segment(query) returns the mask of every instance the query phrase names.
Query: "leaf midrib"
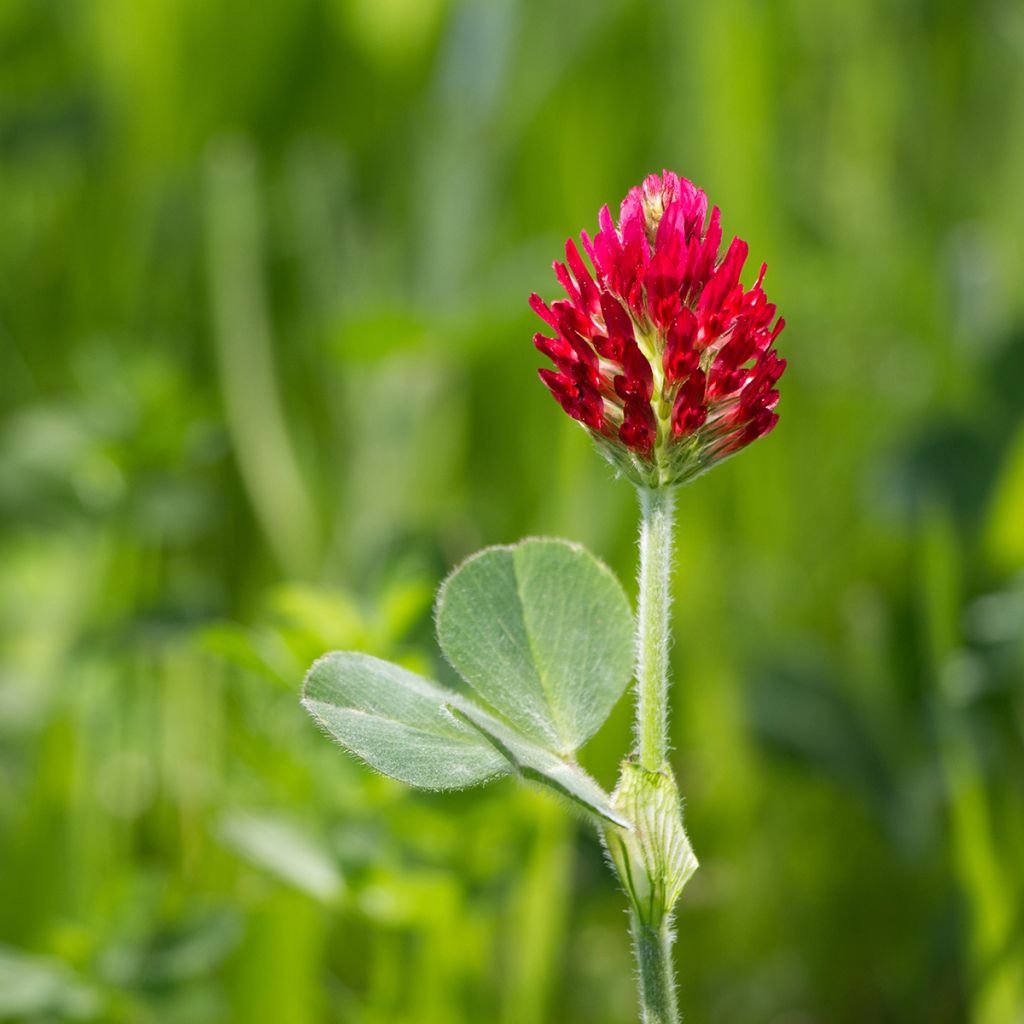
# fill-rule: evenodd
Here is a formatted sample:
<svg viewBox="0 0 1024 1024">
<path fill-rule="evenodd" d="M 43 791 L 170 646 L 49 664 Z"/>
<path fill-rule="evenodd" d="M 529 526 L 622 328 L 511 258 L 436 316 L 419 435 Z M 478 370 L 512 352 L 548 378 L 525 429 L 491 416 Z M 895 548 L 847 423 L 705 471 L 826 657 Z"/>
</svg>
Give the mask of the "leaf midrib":
<svg viewBox="0 0 1024 1024">
<path fill-rule="evenodd" d="M 363 718 L 399 726 L 406 731 L 419 732 L 442 739 L 461 742 L 468 746 L 482 748 L 482 744 L 469 731 L 453 728 L 450 732 L 439 729 L 433 729 L 418 723 L 414 724 L 386 714 L 368 711 L 350 706 L 306 698 L 302 702 L 311 715 L 329 729 L 329 726 L 319 711 L 320 707 L 333 709 Z M 439 719 L 441 714 L 439 707 Z"/>
</svg>

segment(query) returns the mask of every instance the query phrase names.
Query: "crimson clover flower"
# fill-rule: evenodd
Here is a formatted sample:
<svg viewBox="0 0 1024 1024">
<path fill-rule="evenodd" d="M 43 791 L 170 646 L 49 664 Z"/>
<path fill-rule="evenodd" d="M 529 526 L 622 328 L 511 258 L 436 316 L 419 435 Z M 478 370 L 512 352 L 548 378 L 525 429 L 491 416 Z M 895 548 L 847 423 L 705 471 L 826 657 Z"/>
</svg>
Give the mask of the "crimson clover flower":
<svg viewBox="0 0 1024 1024">
<path fill-rule="evenodd" d="M 746 291 L 739 280 L 748 251 L 747 243 L 735 237 L 723 254 L 719 208 L 708 211 L 707 195 L 686 179 L 666 170 L 630 190 L 621 205 L 617 227 L 606 204 L 599 213 L 599 230 L 592 240 L 584 231 L 580 236 L 594 273 L 589 269 L 572 238 L 566 242 L 566 262 L 554 262 L 555 275 L 569 297 L 547 304 L 535 293 L 529 303 L 555 336 L 537 333 L 533 343 L 558 369 L 539 369 L 540 377 L 566 412 L 586 427 L 607 457 L 634 482 L 653 488 L 686 482 L 771 430 L 778 421 L 776 384 L 786 366 L 773 345 L 785 323 L 761 288 L 766 269 L 763 263 L 754 286 Z"/>
</svg>

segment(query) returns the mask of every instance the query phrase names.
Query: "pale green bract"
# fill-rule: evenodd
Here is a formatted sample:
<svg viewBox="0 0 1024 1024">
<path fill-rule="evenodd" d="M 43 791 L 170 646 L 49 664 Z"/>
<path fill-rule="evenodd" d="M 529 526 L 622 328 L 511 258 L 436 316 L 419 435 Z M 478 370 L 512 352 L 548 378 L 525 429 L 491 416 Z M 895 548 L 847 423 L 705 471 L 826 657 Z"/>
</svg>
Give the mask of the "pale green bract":
<svg viewBox="0 0 1024 1024">
<path fill-rule="evenodd" d="M 628 683 L 632 672 L 633 619 L 627 599 L 611 572 L 582 548 L 561 540 L 531 539 L 514 546 L 487 549 L 464 562 L 442 586 L 437 603 L 438 638 L 447 657 L 492 710 L 482 708 L 465 697 L 392 663 L 357 652 L 333 652 L 316 661 L 305 681 L 302 704 L 341 745 L 384 774 L 417 787 L 435 790 L 464 788 L 512 772 L 551 788 L 586 811 L 620 825 L 627 824 L 605 791 L 575 763 L 574 752 L 600 727 Z"/>
</svg>

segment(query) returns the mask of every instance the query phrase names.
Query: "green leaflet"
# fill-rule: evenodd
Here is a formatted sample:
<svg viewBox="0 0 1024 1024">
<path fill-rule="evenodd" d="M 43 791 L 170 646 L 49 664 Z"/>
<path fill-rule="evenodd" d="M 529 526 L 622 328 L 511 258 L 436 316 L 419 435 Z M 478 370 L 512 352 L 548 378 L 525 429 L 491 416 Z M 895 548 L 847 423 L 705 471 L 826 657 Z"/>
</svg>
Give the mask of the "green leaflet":
<svg viewBox="0 0 1024 1024">
<path fill-rule="evenodd" d="M 432 790 L 461 789 L 511 771 L 511 766 L 505 757 L 477 733 L 444 712 L 444 707 L 455 695 L 420 676 L 391 663 L 357 652 L 333 652 L 318 660 L 308 672 L 303 689 L 303 704 L 320 725 L 346 748 L 384 774 L 414 786 Z"/>
<path fill-rule="evenodd" d="M 437 629 L 440 645 L 452 664 L 481 697 L 529 739 L 563 755 L 571 755 L 602 725 L 631 678 L 633 659 L 633 618 L 624 591 L 610 571 L 581 547 L 561 540 L 534 538 L 509 547 L 493 547 L 471 557 L 452 573 L 439 591 L 437 606 Z"/>
</svg>

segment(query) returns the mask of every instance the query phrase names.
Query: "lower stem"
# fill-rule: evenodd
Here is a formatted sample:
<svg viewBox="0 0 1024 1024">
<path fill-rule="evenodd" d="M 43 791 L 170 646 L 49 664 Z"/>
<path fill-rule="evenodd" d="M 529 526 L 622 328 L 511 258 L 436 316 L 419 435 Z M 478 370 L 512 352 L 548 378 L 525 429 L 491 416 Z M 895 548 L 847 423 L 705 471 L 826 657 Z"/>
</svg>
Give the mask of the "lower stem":
<svg viewBox="0 0 1024 1024">
<path fill-rule="evenodd" d="M 638 750 L 640 762 L 647 770 L 660 771 L 666 766 L 668 750 L 668 673 L 670 589 L 672 562 L 673 523 L 675 496 L 671 488 L 640 488 L 639 493 L 641 516 L 639 588 L 636 665 L 638 692 L 637 719 Z"/>
<path fill-rule="evenodd" d="M 679 1020 L 671 952 L 674 935 L 667 919 L 657 928 L 642 923 L 634 913 L 631 917 L 634 944 L 638 967 L 638 977 L 642 1015 L 642 1024 L 678 1024 Z"/>
</svg>

